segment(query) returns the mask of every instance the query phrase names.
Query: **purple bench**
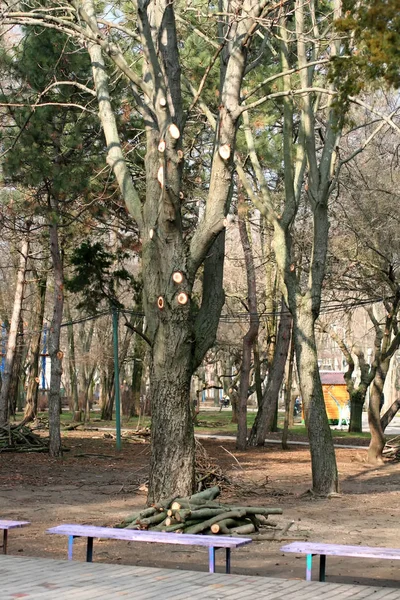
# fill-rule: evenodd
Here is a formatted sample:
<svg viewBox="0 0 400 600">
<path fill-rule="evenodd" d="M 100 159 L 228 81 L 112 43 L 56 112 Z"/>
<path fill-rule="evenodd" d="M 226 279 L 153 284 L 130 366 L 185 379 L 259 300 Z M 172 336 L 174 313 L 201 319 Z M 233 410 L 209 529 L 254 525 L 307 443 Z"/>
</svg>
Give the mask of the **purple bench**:
<svg viewBox="0 0 400 600">
<path fill-rule="evenodd" d="M 252 542 L 252 538 L 245 538 L 211 535 L 199 535 L 179 534 L 166 532 L 133 530 L 70 524 L 66 524 L 57 526 L 47 530 L 47 533 L 65 535 L 69 537 L 68 546 L 68 559 L 72 561 L 74 539 L 77 537 L 87 537 L 86 562 L 92 562 L 93 556 L 93 542 L 94 538 L 108 539 L 139 542 L 145 542 L 209 547 L 209 573 L 215 573 L 215 553 L 217 549 L 225 548 L 226 552 L 226 573 L 230 573 L 230 561 L 231 549 L 245 545 Z"/>
<path fill-rule="evenodd" d="M 8 531 L 10 529 L 26 526 L 31 524 L 29 523 L 31 522 L 25 521 L 0 520 L 0 530 L 3 530 L 3 554 L 7 554 Z"/>
<path fill-rule="evenodd" d="M 325 581 L 326 571 L 326 556 L 336 556 L 383 559 L 400 560 L 400 548 L 370 547 L 332 544 L 305 542 L 294 542 L 281 547 L 281 551 L 302 554 L 306 554 L 306 580 L 311 582 L 312 576 L 312 562 L 313 556 L 320 556 L 319 567 L 319 581 Z"/>
</svg>

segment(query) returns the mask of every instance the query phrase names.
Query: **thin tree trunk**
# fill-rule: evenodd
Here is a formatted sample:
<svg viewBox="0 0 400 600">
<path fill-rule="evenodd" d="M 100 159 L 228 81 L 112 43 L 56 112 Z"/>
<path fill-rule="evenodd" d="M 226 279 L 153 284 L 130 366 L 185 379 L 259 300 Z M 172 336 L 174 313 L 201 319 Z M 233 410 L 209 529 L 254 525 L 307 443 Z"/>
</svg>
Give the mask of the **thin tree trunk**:
<svg viewBox="0 0 400 600">
<path fill-rule="evenodd" d="M 262 402 L 258 410 L 249 438 L 249 445 L 256 445 L 260 446 L 264 445 L 266 434 L 272 429 L 277 409 L 279 394 L 284 376 L 291 336 L 292 317 L 283 299 L 282 304 L 277 343 L 275 349 L 275 353 L 269 371 L 267 385 L 263 395 Z"/>
<path fill-rule="evenodd" d="M 297 318 L 294 323 L 294 330 L 295 348 L 305 419 L 310 447 L 312 466 L 313 490 L 316 494 L 327 495 L 338 492 L 338 474 L 334 449 L 331 432 L 328 421 L 318 365 L 318 358 L 315 339 L 314 320 L 310 310 L 304 307 L 302 312 L 297 314 Z"/>
<path fill-rule="evenodd" d="M 282 449 L 287 450 L 288 448 L 288 442 L 287 444 L 289 427 L 293 422 L 293 416 L 292 389 L 293 375 L 294 361 L 294 339 L 292 331 L 291 339 L 289 357 L 288 373 L 287 374 L 285 394 L 285 414 L 283 431 L 282 436 Z"/>
<path fill-rule="evenodd" d="M 90 374 L 86 377 L 86 385 L 84 391 L 84 410 L 85 414 L 84 418 L 86 424 L 90 422 L 90 408 L 91 404 L 90 397 L 90 390 L 96 368 L 96 365 L 94 365 L 91 370 Z"/>
<path fill-rule="evenodd" d="M 63 354 L 60 348 L 60 335 L 63 312 L 64 297 L 63 284 L 63 267 L 60 247 L 59 242 L 58 227 L 56 223 L 50 223 L 50 246 L 54 277 L 54 285 L 53 314 L 49 334 L 49 353 L 51 360 L 51 371 L 49 397 L 48 403 L 49 419 L 49 435 L 50 439 L 49 450 L 50 456 L 57 457 L 62 454 L 62 450 L 60 430 L 60 419 L 61 401 L 60 392 L 62 372 L 62 362 Z"/>
<path fill-rule="evenodd" d="M 257 310 L 257 297 L 256 280 L 253 255 L 247 228 L 246 208 L 244 199 L 242 196 L 239 200 L 239 208 L 238 212 L 239 220 L 239 230 L 241 242 L 244 254 L 246 271 L 248 304 L 250 316 L 250 321 L 249 328 L 243 339 L 243 348 L 239 390 L 238 413 L 238 427 L 236 443 L 236 447 L 240 450 L 244 450 L 247 445 L 247 404 L 248 398 L 252 351 L 254 342 L 257 338 L 259 326 L 259 318 Z"/>
<path fill-rule="evenodd" d="M 0 426 L 7 425 L 9 421 L 9 395 L 15 357 L 18 331 L 21 315 L 25 285 L 25 278 L 29 249 L 29 225 L 26 234 L 22 243 L 14 299 L 13 309 L 8 337 L 5 361 L 5 366 L 2 379 L 2 385 L 0 395 Z"/>
<path fill-rule="evenodd" d="M 79 411 L 78 379 L 77 374 L 75 354 L 75 339 L 73 327 L 71 323 L 67 328 L 67 333 L 69 346 L 68 359 L 68 363 L 70 380 L 72 400 L 72 409 L 75 416 Z M 65 302 L 66 314 L 67 321 L 71 321 L 71 315 L 70 306 L 68 297 Z"/>
<path fill-rule="evenodd" d="M 17 407 L 21 384 L 21 380 L 23 380 L 22 373 L 23 358 L 25 353 L 24 346 L 24 333 L 22 317 L 21 315 L 18 330 L 18 335 L 16 349 L 13 367 L 11 382 L 9 390 L 9 406 L 10 414 L 15 419 Z"/>
<path fill-rule="evenodd" d="M 34 420 L 37 415 L 38 394 L 39 386 L 39 369 L 40 347 L 44 317 L 47 280 L 47 273 L 40 277 L 36 273 L 37 281 L 36 298 L 34 311 L 35 317 L 32 323 L 34 331 L 32 335 L 29 350 L 29 359 L 28 382 L 23 423 L 27 423 Z"/>
<path fill-rule="evenodd" d="M 382 453 L 385 445 L 385 437 L 381 422 L 380 414 L 381 408 L 381 402 L 385 380 L 388 370 L 390 360 L 384 360 L 378 367 L 371 387 L 368 411 L 368 419 L 371 436 L 370 444 L 368 450 L 368 462 L 371 464 L 381 464 L 383 461 Z"/>
<path fill-rule="evenodd" d="M 256 390 L 257 404 L 258 408 L 261 405 L 263 393 L 262 392 L 262 386 L 261 365 L 259 347 L 258 333 L 253 345 L 254 369 L 255 390 Z"/>
<path fill-rule="evenodd" d="M 144 342 L 137 333 L 135 336 L 134 353 L 134 361 L 132 375 L 132 392 L 133 398 L 128 417 L 138 416 L 140 411 L 140 395 L 142 383 L 143 371 L 143 363 L 145 352 Z"/>
</svg>

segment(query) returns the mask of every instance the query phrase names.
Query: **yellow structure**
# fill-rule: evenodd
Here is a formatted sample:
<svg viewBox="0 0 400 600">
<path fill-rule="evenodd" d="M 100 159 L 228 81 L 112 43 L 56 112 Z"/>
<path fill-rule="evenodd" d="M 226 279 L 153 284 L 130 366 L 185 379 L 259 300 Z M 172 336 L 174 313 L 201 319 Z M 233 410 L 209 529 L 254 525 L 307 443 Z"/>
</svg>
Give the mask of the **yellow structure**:
<svg viewBox="0 0 400 600">
<path fill-rule="evenodd" d="M 350 417 L 350 401 L 345 382 L 343 372 L 321 371 L 320 373 L 327 415 L 329 420 L 342 421 L 348 421 Z"/>
</svg>

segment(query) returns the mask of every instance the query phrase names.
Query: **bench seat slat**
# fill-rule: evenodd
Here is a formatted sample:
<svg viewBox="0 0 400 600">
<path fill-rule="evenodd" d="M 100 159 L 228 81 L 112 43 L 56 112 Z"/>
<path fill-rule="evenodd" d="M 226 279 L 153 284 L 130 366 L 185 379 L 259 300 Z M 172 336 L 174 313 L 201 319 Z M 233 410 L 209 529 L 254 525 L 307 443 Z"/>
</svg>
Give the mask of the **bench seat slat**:
<svg viewBox="0 0 400 600">
<path fill-rule="evenodd" d="M 183 545 L 193 545 L 209 547 L 229 548 L 233 548 L 245 545 L 252 542 L 252 538 L 236 538 L 225 536 L 192 535 L 188 534 L 178 534 L 170 532 L 150 531 L 143 531 L 120 529 L 116 529 L 105 527 L 90 526 L 69 524 L 64 524 L 48 529 L 46 533 L 82 537 L 88 537 L 108 539 L 113 539 L 129 541 L 140 541 L 164 543 Z"/>
<path fill-rule="evenodd" d="M 400 560 L 400 548 L 394 548 L 359 546 L 305 542 L 294 542 L 280 548 L 282 552 L 290 552 L 304 554 L 311 554 L 333 556 L 362 557 L 369 558 Z"/>
<path fill-rule="evenodd" d="M 22 521 L 4 520 L 0 520 L 0 530 L 10 529 L 30 525 L 30 521 Z"/>
</svg>

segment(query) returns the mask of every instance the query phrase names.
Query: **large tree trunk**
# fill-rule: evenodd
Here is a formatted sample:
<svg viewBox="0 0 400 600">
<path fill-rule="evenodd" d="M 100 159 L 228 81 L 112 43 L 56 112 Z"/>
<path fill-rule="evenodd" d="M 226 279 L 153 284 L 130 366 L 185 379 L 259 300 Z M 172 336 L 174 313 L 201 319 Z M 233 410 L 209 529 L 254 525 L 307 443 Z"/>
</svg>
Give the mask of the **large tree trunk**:
<svg viewBox="0 0 400 600">
<path fill-rule="evenodd" d="M 0 427 L 9 423 L 9 395 L 15 357 L 18 331 L 21 315 L 25 285 L 25 278 L 29 249 L 29 231 L 22 242 L 14 299 L 13 309 L 8 336 L 7 347 L 5 361 L 5 366 L 2 379 L 2 385 L 0 395 Z"/>
<path fill-rule="evenodd" d="M 308 309 L 304 308 L 294 321 L 294 335 L 297 364 L 306 425 L 310 447 L 312 466 L 313 488 L 314 493 L 322 495 L 338 492 L 338 475 L 334 448 L 326 411 L 319 371 L 313 317 Z"/>
<path fill-rule="evenodd" d="M 282 304 L 277 343 L 275 347 L 275 353 L 269 371 L 267 385 L 263 395 L 262 402 L 258 410 L 249 438 L 249 445 L 255 446 L 256 445 L 260 446 L 264 445 L 266 434 L 272 429 L 277 409 L 279 394 L 283 381 L 291 337 L 292 318 L 284 301 L 282 299 Z"/>
<path fill-rule="evenodd" d="M 33 330 L 29 350 L 29 357 L 28 382 L 26 396 L 26 400 L 23 423 L 33 421 L 37 415 L 37 410 L 39 383 L 39 367 L 40 347 L 44 316 L 47 280 L 47 274 L 39 278 L 37 274 L 37 284 L 36 297 L 34 311 L 35 317 L 32 321 L 32 326 Z"/>
<path fill-rule="evenodd" d="M 184 496 L 194 491 L 194 435 L 190 401 L 190 384 L 192 372 L 191 343 L 191 333 L 186 324 L 178 319 L 174 321 L 170 319 L 159 326 L 153 347 L 150 383 L 152 422 L 150 479 L 148 501 L 153 502 L 162 497 L 167 497 L 174 494 Z"/>
<path fill-rule="evenodd" d="M 55 222 L 50 225 L 50 245 L 54 279 L 53 314 L 49 334 L 49 354 L 51 361 L 51 371 L 49 397 L 48 403 L 49 423 L 49 436 L 50 440 L 49 449 L 50 456 L 57 457 L 62 454 L 62 450 L 60 430 L 60 422 L 61 400 L 60 392 L 62 372 L 62 362 L 63 354 L 60 348 L 60 335 L 63 312 L 64 296 L 63 285 L 63 268 L 60 248 L 59 245 L 58 226 Z"/>
<path fill-rule="evenodd" d="M 352 392 L 350 396 L 350 416 L 349 433 L 362 433 L 362 417 L 363 409 L 365 401 L 366 393 L 357 389 Z"/>
</svg>

